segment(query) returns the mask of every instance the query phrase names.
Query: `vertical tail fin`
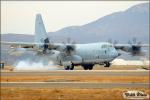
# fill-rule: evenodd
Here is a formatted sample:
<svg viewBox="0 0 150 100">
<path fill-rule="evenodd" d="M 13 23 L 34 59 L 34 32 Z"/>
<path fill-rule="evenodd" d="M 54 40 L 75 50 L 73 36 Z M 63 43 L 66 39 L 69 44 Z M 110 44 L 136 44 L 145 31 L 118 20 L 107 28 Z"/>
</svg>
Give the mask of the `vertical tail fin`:
<svg viewBox="0 0 150 100">
<path fill-rule="evenodd" d="M 49 43 L 49 41 L 46 31 L 42 18 L 41 14 L 37 14 L 36 16 L 35 25 L 35 35 L 34 42 L 37 43 Z"/>
</svg>

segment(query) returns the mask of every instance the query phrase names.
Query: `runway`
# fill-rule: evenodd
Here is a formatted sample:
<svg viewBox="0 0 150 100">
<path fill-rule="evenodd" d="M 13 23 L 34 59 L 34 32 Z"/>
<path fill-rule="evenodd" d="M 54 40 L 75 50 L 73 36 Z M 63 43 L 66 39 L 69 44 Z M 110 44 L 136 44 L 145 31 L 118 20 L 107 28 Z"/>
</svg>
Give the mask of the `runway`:
<svg viewBox="0 0 150 100">
<path fill-rule="evenodd" d="M 94 70 L 90 71 L 80 70 L 67 71 L 63 70 L 57 70 L 53 71 L 17 71 L 5 72 L 1 72 L 1 76 L 7 78 L 9 75 L 9 78 L 20 77 L 25 77 L 30 78 L 30 76 L 32 81 L 32 77 L 35 81 L 36 77 L 33 76 L 43 76 L 43 78 L 46 77 L 51 76 L 52 78 L 56 76 L 62 76 L 65 78 L 60 79 L 56 77 L 57 78 L 52 80 L 48 79 L 51 81 L 39 81 L 35 82 L 31 81 L 18 81 L 17 78 L 15 82 L 9 81 L 1 82 L 1 87 L 8 87 L 33 88 L 84 88 L 88 89 L 93 88 L 93 89 L 104 88 L 149 88 L 150 84 L 149 82 L 147 83 L 139 81 L 137 82 L 129 82 L 121 81 L 113 82 L 115 81 L 108 82 L 101 81 L 95 82 L 94 81 L 84 82 L 84 80 L 79 82 L 80 81 L 72 81 L 68 80 L 67 76 L 74 76 L 78 78 L 77 80 L 82 76 L 86 76 L 87 78 L 85 79 L 88 79 L 88 77 L 92 76 L 93 78 L 96 77 L 100 78 L 100 76 L 112 76 L 117 78 L 117 76 L 123 76 L 124 80 L 127 77 L 133 76 L 138 77 L 149 77 L 150 71 L 148 70 Z M 109 81 L 109 79 L 107 80 Z"/>
<path fill-rule="evenodd" d="M 84 70 L 75 70 L 71 71 L 61 70 L 57 70 L 53 71 L 17 71 L 5 72 L 1 72 L 1 76 L 149 76 L 150 72 L 149 70 L 91 70 L 93 71 L 89 70 L 91 71 L 87 70 L 88 71 Z"/>
<path fill-rule="evenodd" d="M 10 87 L 25 88 L 79 88 L 83 89 L 82 88 L 90 89 L 90 88 L 95 89 L 106 88 L 104 89 L 110 88 L 108 89 L 113 88 L 149 88 L 150 84 L 148 83 L 100 83 L 94 82 L 96 83 L 90 82 L 1 82 L 1 87 Z"/>
</svg>

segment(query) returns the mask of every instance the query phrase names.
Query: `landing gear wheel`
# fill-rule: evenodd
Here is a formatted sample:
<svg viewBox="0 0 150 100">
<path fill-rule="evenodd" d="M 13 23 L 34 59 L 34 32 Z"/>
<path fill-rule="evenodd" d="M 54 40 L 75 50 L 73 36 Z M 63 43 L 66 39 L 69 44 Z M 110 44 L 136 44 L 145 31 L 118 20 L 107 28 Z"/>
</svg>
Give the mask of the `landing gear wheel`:
<svg viewBox="0 0 150 100">
<path fill-rule="evenodd" d="M 84 70 L 92 70 L 93 68 L 93 64 L 86 64 L 88 65 L 83 65 Z"/>
<path fill-rule="evenodd" d="M 71 68 L 68 66 L 63 67 L 66 69 L 64 70 L 69 70 Z"/>
<path fill-rule="evenodd" d="M 84 70 L 88 70 L 88 67 L 87 66 L 83 66 Z"/>
<path fill-rule="evenodd" d="M 103 67 L 110 67 L 110 63 L 109 62 L 105 62 L 105 66 Z"/>
<path fill-rule="evenodd" d="M 74 69 L 74 65 L 72 64 L 70 68 L 70 70 L 73 70 Z"/>
<path fill-rule="evenodd" d="M 94 69 L 93 68 L 92 64 L 91 67 L 90 65 L 88 69 L 90 70 Z"/>
</svg>

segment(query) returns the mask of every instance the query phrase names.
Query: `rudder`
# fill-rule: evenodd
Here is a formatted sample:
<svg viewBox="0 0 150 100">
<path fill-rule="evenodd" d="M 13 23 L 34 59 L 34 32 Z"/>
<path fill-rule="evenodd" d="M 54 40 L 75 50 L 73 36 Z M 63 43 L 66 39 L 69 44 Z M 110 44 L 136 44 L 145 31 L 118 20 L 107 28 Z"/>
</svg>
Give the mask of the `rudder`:
<svg viewBox="0 0 150 100">
<path fill-rule="evenodd" d="M 35 25 L 35 35 L 34 42 L 37 43 L 49 43 L 49 41 L 46 31 L 42 18 L 41 14 L 37 14 L 36 16 Z"/>
</svg>

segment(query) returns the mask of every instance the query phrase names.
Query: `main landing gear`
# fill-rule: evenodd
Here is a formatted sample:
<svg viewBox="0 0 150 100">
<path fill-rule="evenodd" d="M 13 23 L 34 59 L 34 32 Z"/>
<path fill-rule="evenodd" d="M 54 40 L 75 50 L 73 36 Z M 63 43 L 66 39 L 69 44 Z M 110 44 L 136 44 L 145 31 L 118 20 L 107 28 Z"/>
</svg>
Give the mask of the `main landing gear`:
<svg viewBox="0 0 150 100">
<path fill-rule="evenodd" d="M 74 65 L 72 63 L 71 65 L 65 66 L 64 65 L 65 70 L 73 70 L 74 69 Z"/>
<path fill-rule="evenodd" d="M 92 64 L 85 64 L 83 65 L 82 65 L 85 71 L 86 70 L 92 70 L 94 65 Z"/>
<path fill-rule="evenodd" d="M 110 67 L 111 63 L 110 65 L 110 62 L 105 62 L 105 66 L 103 67 Z"/>
</svg>

